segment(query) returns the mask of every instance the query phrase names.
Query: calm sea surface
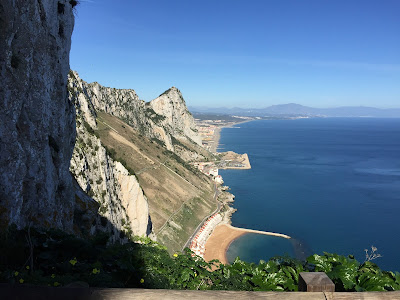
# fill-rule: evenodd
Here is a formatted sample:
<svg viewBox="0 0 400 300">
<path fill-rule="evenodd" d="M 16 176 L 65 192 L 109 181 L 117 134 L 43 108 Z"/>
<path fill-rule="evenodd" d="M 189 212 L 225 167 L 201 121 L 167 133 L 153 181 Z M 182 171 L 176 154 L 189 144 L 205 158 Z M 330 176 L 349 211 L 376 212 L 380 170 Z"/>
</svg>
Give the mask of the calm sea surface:
<svg viewBox="0 0 400 300">
<path fill-rule="evenodd" d="M 263 120 L 240 124 L 235 128 L 224 128 L 221 135 L 219 151 L 231 150 L 241 153 L 248 153 L 252 170 L 221 170 L 220 173 L 236 198 L 234 205 L 238 210 L 232 217 L 232 222 L 235 226 L 287 234 L 293 237 L 292 241 L 279 238 L 248 234 L 234 241 L 228 251 L 228 258 L 231 262 L 236 256 L 247 261 L 257 262 L 261 259 L 267 260 L 273 256 L 286 254 L 294 257 L 303 258 L 313 253 L 333 252 L 345 255 L 353 253 L 361 263 L 365 258 L 364 249 L 375 246 L 383 257 L 373 261 L 383 269 L 400 271 L 400 119 L 342 118 L 282 120 Z"/>
</svg>

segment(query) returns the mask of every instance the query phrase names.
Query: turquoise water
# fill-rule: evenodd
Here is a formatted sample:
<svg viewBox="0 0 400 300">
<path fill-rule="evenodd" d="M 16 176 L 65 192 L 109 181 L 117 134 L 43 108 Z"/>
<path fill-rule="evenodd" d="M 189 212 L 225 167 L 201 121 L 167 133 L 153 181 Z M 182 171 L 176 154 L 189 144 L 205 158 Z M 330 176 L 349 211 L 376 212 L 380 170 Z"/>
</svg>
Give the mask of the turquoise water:
<svg viewBox="0 0 400 300">
<path fill-rule="evenodd" d="M 226 128 L 222 129 L 219 151 L 231 150 L 241 153 L 248 153 L 252 170 L 221 170 L 225 183 L 231 187 L 231 191 L 236 197 L 234 205 L 238 210 L 232 217 L 232 225 L 252 229 L 279 232 L 292 236 L 295 240 L 290 241 L 278 238 L 253 234 L 243 236 L 232 243 L 228 251 L 228 258 L 231 262 L 237 255 L 247 261 L 257 262 L 261 259 L 266 260 L 275 255 L 288 255 L 302 259 L 313 253 L 333 252 L 345 255 L 353 253 L 360 262 L 365 260 L 364 248 L 375 246 L 383 257 L 374 261 L 383 269 L 400 271 L 400 239 L 397 235 L 400 231 L 400 119 L 340 118 L 283 120 L 265 120 L 239 124 L 237 128 Z"/>
</svg>

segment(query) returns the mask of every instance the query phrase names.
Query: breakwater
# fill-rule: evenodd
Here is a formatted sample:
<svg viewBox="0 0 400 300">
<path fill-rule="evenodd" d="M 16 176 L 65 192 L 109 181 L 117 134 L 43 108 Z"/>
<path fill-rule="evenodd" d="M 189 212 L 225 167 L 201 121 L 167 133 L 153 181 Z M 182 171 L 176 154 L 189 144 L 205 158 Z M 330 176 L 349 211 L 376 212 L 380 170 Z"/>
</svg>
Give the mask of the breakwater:
<svg viewBox="0 0 400 300">
<path fill-rule="evenodd" d="M 274 236 L 283 238 L 287 239 L 291 239 L 291 237 L 287 235 L 273 232 L 269 232 L 256 230 L 242 228 L 231 226 L 233 225 L 226 225 L 229 227 L 235 230 L 244 232 L 245 233 L 254 233 L 264 235 Z"/>
</svg>

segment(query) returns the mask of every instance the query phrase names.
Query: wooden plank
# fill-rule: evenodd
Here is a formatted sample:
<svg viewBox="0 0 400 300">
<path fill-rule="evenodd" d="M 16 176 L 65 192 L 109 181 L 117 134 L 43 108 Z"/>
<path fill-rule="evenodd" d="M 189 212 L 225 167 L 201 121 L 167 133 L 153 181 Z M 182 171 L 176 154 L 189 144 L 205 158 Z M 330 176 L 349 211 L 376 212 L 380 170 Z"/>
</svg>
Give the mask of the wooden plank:
<svg viewBox="0 0 400 300">
<path fill-rule="evenodd" d="M 299 275 L 298 291 L 315 292 L 334 292 L 335 290 L 335 286 L 334 284 L 328 276 L 323 272 L 300 272 Z"/>
<path fill-rule="evenodd" d="M 289 300 L 326 300 L 324 293 L 273 292 L 257 292 L 235 291 L 204 291 L 182 290 L 164 290 L 148 289 L 98 288 L 64 288 L 25 286 L 20 286 L 0 285 L 0 300 L 55 300 L 53 299 L 67 300 L 74 299 L 81 300 L 150 300 L 154 299 L 171 300 L 176 299 L 205 300 L 203 299 L 218 300 L 228 299 L 243 300 L 252 299 L 256 300 L 260 299 Z"/>
<path fill-rule="evenodd" d="M 91 288 L 62 288 L 48 287 L 26 286 L 14 286 L 0 285 L 0 299 L 3 300 L 49 300 L 47 299 L 68 300 L 72 299 L 81 300 L 86 300 L 91 298 L 92 292 Z"/>
<path fill-rule="evenodd" d="M 326 300 L 324 293 L 320 292 L 316 293 L 280 292 L 257 292 L 235 291 L 209 291 L 173 290 L 160 290 L 128 289 L 96 289 L 92 295 L 91 299 L 112 300 L 133 300 L 131 299 L 148 300 L 158 299 L 167 300 L 181 299 L 200 300 L 221 300 L 225 299 L 246 300 L 250 299 L 255 300 L 262 299 L 285 300 Z"/>
<path fill-rule="evenodd" d="M 337 293 L 327 292 L 325 293 L 326 297 L 327 300 L 350 300 L 354 299 L 373 300 L 399 300 L 400 298 L 400 291 L 396 291 L 392 292 L 363 292 L 359 293 L 355 292 L 339 292 L 341 293 L 335 292 Z"/>
<path fill-rule="evenodd" d="M 400 291 L 392 292 L 367 292 L 359 293 L 355 292 L 349 293 L 317 292 L 311 292 L 307 293 L 301 292 L 257 292 L 235 291 L 203 291 L 181 290 L 157 290 L 153 289 L 93 288 L 73 288 L 63 287 L 59 288 L 49 287 L 23 286 L 13 285 L 0 285 L 0 300 L 39 300 L 56 299 L 67 300 L 71 299 L 114 300 L 145 300 L 160 299 L 165 300 L 180 299 L 201 300 L 205 299 L 218 300 L 243 300 L 247 299 L 300 300 L 351 300 L 355 299 L 376 300 L 400 300 Z"/>
</svg>

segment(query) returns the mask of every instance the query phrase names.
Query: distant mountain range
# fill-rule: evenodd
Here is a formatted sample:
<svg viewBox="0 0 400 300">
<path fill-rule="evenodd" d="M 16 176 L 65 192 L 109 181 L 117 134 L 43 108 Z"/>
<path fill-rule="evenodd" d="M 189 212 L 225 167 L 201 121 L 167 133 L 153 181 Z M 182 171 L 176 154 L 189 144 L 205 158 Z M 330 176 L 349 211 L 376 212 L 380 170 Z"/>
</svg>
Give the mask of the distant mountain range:
<svg viewBox="0 0 400 300">
<path fill-rule="evenodd" d="M 279 116 L 299 116 L 322 117 L 400 117 L 400 108 L 386 109 L 381 109 L 372 107 L 360 106 L 354 106 L 331 108 L 315 108 L 293 103 L 288 104 L 274 105 L 264 108 L 253 108 L 248 109 L 235 107 L 231 108 L 222 107 L 216 108 L 189 106 L 189 111 L 196 113 L 219 114 L 237 115 L 242 116 L 262 117 Z"/>
</svg>

